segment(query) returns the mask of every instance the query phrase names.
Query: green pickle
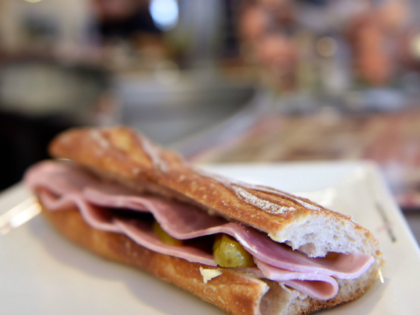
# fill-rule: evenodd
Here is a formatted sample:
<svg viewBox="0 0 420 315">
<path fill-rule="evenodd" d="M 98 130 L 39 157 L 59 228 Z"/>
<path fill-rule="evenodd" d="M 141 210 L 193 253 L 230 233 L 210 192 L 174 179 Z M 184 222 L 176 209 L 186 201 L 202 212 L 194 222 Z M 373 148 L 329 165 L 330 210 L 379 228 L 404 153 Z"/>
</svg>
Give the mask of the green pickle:
<svg viewBox="0 0 420 315">
<path fill-rule="evenodd" d="M 233 238 L 225 234 L 220 234 L 216 236 L 216 239 L 213 245 L 213 257 L 217 264 L 222 267 L 249 267 L 255 265 L 252 256 Z"/>
<path fill-rule="evenodd" d="M 166 232 L 165 232 L 157 221 L 154 221 L 153 226 L 153 230 L 157 235 L 161 241 L 165 244 L 175 246 L 180 246 L 184 243 L 180 240 L 176 239 L 171 236 Z"/>
</svg>

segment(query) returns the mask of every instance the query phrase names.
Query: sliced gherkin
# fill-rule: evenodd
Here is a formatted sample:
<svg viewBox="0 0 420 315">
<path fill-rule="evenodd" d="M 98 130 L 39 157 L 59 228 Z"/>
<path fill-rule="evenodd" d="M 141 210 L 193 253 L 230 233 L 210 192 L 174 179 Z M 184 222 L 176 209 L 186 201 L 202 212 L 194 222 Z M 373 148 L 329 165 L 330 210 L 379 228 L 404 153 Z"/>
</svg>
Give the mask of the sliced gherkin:
<svg viewBox="0 0 420 315">
<path fill-rule="evenodd" d="M 213 245 L 213 257 L 217 264 L 222 267 L 249 267 L 255 265 L 252 256 L 233 238 L 225 234 L 220 234 L 216 236 L 216 239 Z"/>
<path fill-rule="evenodd" d="M 165 244 L 175 246 L 180 246 L 184 243 L 180 240 L 176 239 L 171 236 L 165 231 L 164 231 L 160 225 L 157 221 L 154 221 L 153 226 L 153 230 L 157 235 L 161 241 Z"/>
</svg>

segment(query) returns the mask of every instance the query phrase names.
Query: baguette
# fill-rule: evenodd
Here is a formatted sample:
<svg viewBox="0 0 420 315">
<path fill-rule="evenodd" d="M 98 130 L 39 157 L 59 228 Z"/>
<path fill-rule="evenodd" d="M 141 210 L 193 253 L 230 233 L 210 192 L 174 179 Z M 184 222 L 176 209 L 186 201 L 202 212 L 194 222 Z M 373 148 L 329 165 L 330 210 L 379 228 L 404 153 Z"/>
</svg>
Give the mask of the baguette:
<svg viewBox="0 0 420 315">
<path fill-rule="evenodd" d="M 230 314 L 285 314 L 306 314 L 356 299 L 371 286 L 382 263 L 382 256 L 377 242 L 369 231 L 361 227 L 346 216 L 326 209 L 310 201 L 270 188 L 240 183 L 206 173 L 190 165 L 176 154 L 158 147 L 142 136 L 127 128 L 119 127 L 107 129 L 74 129 L 59 135 L 49 147 L 53 157 L 69 159 L 94 173 L 104 180 L 116 182 L 123 187 L 128 187 L 140 194 L 152 194 L 168 200 L 177 200 L 198 207 L 212 215 L 218 215 L 232 222 L 237 222 L 263 232 L 276 242 L 284 243 L 309 257 L 323 257 L 331 252 L 347 254 L 359 253 L 371 256 L 374 261 L 362 275 L 355 279 L 336 279 L 339 289 L 336 296 L 327 300 L 314 299 L 284 284 L 264 279 L 246 271 L 231 268 L 213 267 L 152 251 L 135 242 L 125 235 L 98 230 L 86 223 L 76 206 L 65 211 L 54 211 L 39 198 L 46 217 L 59 231 L 73 241 L 104 257 L 145 269 L 160 278 L 176 285 L 215 305 Z M 205 283 L 199 268 L 216 269 L 222 274 Z M 33 189 L 38 196 L 44 191 Z"/>
</svg>

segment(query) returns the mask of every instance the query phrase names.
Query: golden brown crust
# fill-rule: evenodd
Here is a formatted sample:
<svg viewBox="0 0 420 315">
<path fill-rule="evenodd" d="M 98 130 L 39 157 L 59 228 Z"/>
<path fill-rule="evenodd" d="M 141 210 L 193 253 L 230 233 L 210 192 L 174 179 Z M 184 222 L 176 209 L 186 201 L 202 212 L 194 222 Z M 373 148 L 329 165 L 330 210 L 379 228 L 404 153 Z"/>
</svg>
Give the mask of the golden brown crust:
<svg viewBox="0 0 420 315">
<path fill-rule="evenodd" d="M 50 147 L 50 152 L 54 157 L 71 159 L 106 177 L 116 180 L 125 185 L 140 191 L 145 191 L 193 203 L 209 211 L 214 211 L 232 220 L 236 220 L 254 227 L 269 234 L 275 240 L 281 242 L 288 242 L 293 248 L 299 248 L 311 256 L 323 256 L 329 251 L 341 251 L 345 252 L 360 251 L 360 248 L 345 248 L 343 243 L 347 243 L 348 239 L 342 231 L 351 230 L 354 234 L 353 239 L 362 238 L 368 239 L 373 248 L 378 246 L 370 232 L 359 226 L 344 215 L 328 210 L 305 199 L 297 197 L 270 189 L 266 190 L 259 187 L 245 186 L 235 183 L 227 183 L 222 179 L 210 176 L 190 166 L 176 154 L 156 146 L 132 130 L 124 127 L 101 129 L 84 128 L 70 130 L 58 136 L 52 143 Z M 322 248 L 315 251 L 305 251 L 301 239 L 307 239 L 306 235 L 292 236 L 296 239 L 287 238 L 290 234 L 288 228 L 298 231 L 299 227 L 295 228 L 296 222 L 314 222 L 318 220 L 335 225 L 336 248 Z M 323 233 L 324 229 L 320 229 L 319 233 Z"/>
</svg>

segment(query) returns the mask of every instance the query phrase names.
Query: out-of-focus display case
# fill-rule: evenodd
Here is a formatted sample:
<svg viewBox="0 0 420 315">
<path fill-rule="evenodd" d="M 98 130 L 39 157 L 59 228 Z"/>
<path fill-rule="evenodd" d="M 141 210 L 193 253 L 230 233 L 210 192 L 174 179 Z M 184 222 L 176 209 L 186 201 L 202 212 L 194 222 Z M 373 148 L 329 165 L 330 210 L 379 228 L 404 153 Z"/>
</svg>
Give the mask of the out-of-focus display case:
<svg viewBox="0 0 420 315">
<path fill-rule="evenodd" d="M 334 159 L 372 159 L 381 165 L 401 204 L 409 209 L 420 206 L 417 169 L 419 150 L 418 114 L 420 83 L 420 27 L 416 14 L 420 4 L 414 0 L 214 0 L 79 0 L 75 1 L 51 0 L 5 0 L 0 3 L 0 145 L 7 149 L 0 159 L 1 165 L 8 165 L 3 174 L 0 190 L 17 181 L 28 164 L 47 157 L 46 147 L 49 140 L 59 131 L 75 125 L 94 125 L 101 126 L 125 124 L 140 130 L 154 140 L 182 152 L 193 160 L 202 162 L 281 161 Z"/>
</svg>

